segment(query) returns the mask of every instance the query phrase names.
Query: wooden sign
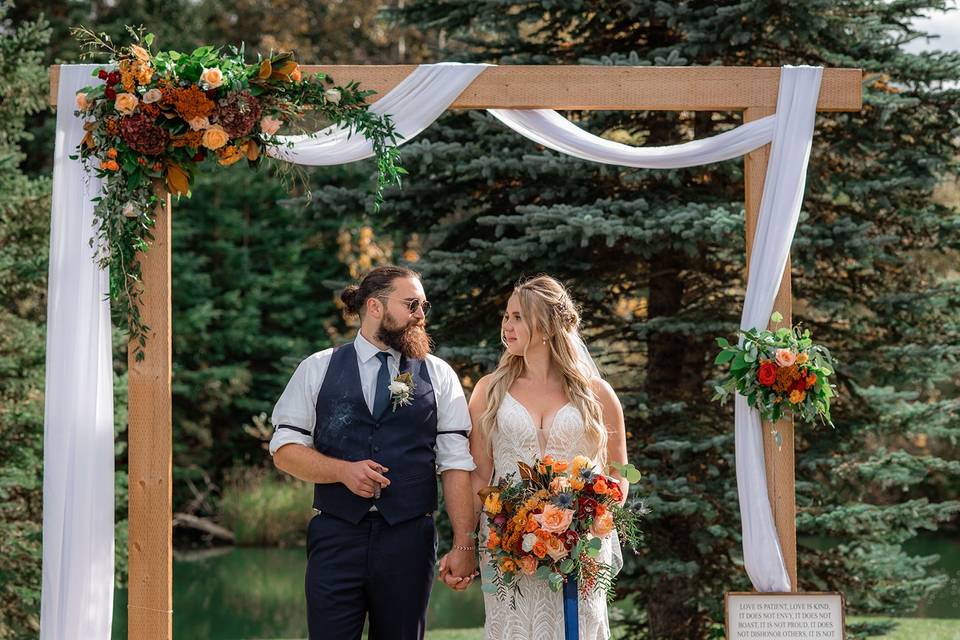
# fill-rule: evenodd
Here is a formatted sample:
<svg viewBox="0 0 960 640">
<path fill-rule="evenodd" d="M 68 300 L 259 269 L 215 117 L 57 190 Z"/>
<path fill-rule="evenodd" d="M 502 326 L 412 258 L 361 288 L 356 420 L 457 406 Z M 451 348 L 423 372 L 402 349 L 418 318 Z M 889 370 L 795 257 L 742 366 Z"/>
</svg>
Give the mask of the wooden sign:
<svg viewBox="0 0 960 640">
<path fill-rule="evenodd" d="M 746 592 L 726 592 L 724 598 L 726 640 L 845 640 L 844 600 L 843 594 L 838 592 L 768 593 Z"/>
</svg>

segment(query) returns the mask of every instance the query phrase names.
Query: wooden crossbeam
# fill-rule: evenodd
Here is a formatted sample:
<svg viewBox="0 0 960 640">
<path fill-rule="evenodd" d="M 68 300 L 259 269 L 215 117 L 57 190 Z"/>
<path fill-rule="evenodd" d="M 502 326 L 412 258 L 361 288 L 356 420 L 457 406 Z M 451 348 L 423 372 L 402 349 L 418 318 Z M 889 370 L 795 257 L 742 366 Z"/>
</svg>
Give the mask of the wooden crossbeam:
<svg viewBox="0 0 960 640">
<path fill-rule="evenodd" d="M 171 341 L 170 234 L 172 210 L 169 196 L 161 198 L 156 211 L 155 243 L 141 259 L 147 293 L 144 298 L 143 321 L 153 329 L 147 344 L 146 363 L 129 362 L 129 455 L 130 495 L 128 637 L 149 640 L 171 640 L 172 628 L 171 385 Z M 780 68 L 748 67 L 633 67 L 521 65 L 492 67 L 475 79 L 452 104 L 451 109 L 528 108 L 575 110 L 742 111 L 747 122 L 775 112 L 780 73 Z M 797 591 L 793 421 L 787 418 L 776 425 L 783 439 L 780 447 L 773 441 L 771 423 L 762 423 L 768 493 L 793 590 Z M 340 84 L 355 81 L 378 92 L 375 102 L 412 72 L 415 65 L 303 65 L 304 73 L 327 72 Z M 862 104 L 862 71 L 858 69 L 824 69 L 817 109 L 824 112 L 860 111 Z M 746 262 L 749 266 L 769 154 L 769 144 L 745 156 Z M 789 261 L 774 306 L 789 324 L 793 312 Z M 60 69 L 58 65 L 50 67 L 50 101 L 55 107 Z"/>
<path fill-rule="evenodd" d="M 538 108 L 571 110 L 739 111 L 754 107 L 775 108 L 778 93 L 780 69 L 776 67 L 647 67 L 518 65 L 491 67 L 478 76 L 451 105 L 450 109 L 515 109 Z M 364 88 L 378 91 L 372 102 L 391 90 L 415 69 L 416 65 L 302 65 L 304 73 L 326 72 L 339 84 L 355 80 Z M 832 68 L 824 70 L 817 110 L 822 111 L 858 111 L 861 107 L 861 69 Z M 50 69 L 51 104 L 56 105 L 59 64 Z"/>
</svg>

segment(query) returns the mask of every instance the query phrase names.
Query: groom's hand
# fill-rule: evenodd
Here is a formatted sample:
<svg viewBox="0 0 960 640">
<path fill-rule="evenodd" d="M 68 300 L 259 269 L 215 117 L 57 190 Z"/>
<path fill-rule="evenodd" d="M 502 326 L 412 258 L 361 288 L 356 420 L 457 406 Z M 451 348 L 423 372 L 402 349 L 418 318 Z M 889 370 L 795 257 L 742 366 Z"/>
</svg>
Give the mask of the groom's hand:
<svg viewBox="0 0 960 640">
<path fill-rule="evenodd" d="M 441 559 L 439 573 L 441 578 L 447 586 L 456 591 L 462 591 L 468 588 L 478 574 L 476 570 L 477 565 L 476 554 L 472 551 L 452 550 Z"/>
<path fill-rule="evenodd" d="M 369 498 L 377 496 L 381 489 L 389 486 L 390 482 L 384 475 L 389 469 L 371 460 L 364 460 L 359 462 L 345 463 L 341 475 L 340 481 L 352 492 L 361 497 Z"/>
</svg>

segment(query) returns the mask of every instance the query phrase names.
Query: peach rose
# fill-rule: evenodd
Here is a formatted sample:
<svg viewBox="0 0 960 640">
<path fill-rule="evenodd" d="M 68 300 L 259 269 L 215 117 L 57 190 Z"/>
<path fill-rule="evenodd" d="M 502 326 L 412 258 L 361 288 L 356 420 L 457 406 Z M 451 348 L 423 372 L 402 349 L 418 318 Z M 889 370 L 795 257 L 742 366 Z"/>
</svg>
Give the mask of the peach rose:
<svg viewBox="0 0 960 640">
<path fill-rule="evenodd" d="M 807 353 L 801 353 L 797 356 L 796 360 L 796 364 L 799 365 L 805 364 L 809 359 L 809 357 Z"/>
<path fill-rule="evenodd" d="M 203 146 L 209 149 L 214 150 L 218 149 L 226 145 L 230 137 L 221 125 L 214 125 L 204 131 L 202 138 L 202 142 Z"/>
<path fill-rule="evenodd" d="M 149 52 L 144 48 L 138 45 L 132 45 L 131 50 L 132 54 L 139 60 L 142 62 L 149 62 L 150 58 Z"/>
<path fill-rule="evenodd" d="M 545 542 L 547 548 L 547 552 L 553 561 L 557 562 L 566 558 L 569 553 L 560 538 L 552 537 Z"/>
<path fill-rule="evenodd" d="M 198 131 L 207 129 L 212 127 L 209 121 L 208 117 L 198 117 L 193 118 L 188 121 L 188 125 L 192 131 Z"/>
<path fill-rule="evenodd" d="M 526 575 L 533 575 L 537 569 L 537 560 L 532 556 L 526 555 L 528 556 L 522 556 L 519 561 L 519 567 L 522 573 Z"/>
<path fill-rule="evenodd" d="M 549 504 L 544 507 L 543 513 L 534 516 L 545 531 L 552 533 L 560 533 L 567 530 L 573 518 L 574 512 L 568 509 L 563 509 L 551 504 Z"/>
<path fill-rule="evenodd" d="M 271 136 L 275 134 L 279 129 L 283 122 L 282 120 L 268 116 L 264 116 L 260 122 L 261 131 L 266 135 Z"/>
<path fill-rule="evenodd" d="M 550 486 L 550 490 L 553 494 L 557 494 L 561 493 L 570 489 L 570 482 L 568 478 L 564 476 L 558 476 L 551 481 Z"/>
<path fill-rule="evenodd" d="M 223 82 L 223 75 L 221 70 L 216 67 L 211 68 L 204 68 L 201 75 L 201 84 L 207 89 L 212 89 L 221 86 Z"/>
<path fill-rule="evenodd" d="M 83 111 L 87 110 L 91 106 L 86 94 L 82 92 L 76 94 L 76 106 L 78 110 Z"/>
<path fill-rule="evenodd" d="M 614 529 L 614 523 L 613 514 L 610 512 L 606 512 L 602 516 L 595 518 L 590 528 L 591 532 L 598 537 L 607 537 Z"/>
<path fill-rule="evenodd" d="M 790 349 L 777 349 L 775 358 L 778 365 L 782 367 L 788 367 L 794 364 L 796 360 L 796 355 Z"/>
<path fill-rule="evenodd" d="M 133 114 L 139 103 L 138 97 L 131 93 L 121 93 L 117 95 L 115 102 L 115 109 L 123 115 L 128 116 Z"/>
<path fill-rule="evenodd" d="M 158 101 L 162 98 L 162 92 L 158 88 L 154 88 L 149 90 L 143 95 L 142 100 L 145 104 L 150 104 L 154 103 Z"/>
</svg>

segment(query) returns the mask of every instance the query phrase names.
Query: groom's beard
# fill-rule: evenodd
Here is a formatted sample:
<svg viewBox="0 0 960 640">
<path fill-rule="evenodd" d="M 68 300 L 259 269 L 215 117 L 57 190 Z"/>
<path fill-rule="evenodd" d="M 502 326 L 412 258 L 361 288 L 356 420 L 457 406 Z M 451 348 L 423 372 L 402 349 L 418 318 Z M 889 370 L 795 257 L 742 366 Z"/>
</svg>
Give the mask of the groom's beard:
<svg viewBox="0 0 960 640">
<path fill-rule="evenodd" d="M 431 352 L 431 340 L 425 329 L 425 324 L 419 319 L 406 324 L 395 323 L 391 316 L 387 315 L 377 333 L 377 339 L 389 347 L 398 351 L 409 359 L 423 360 Z"/>
</svg>

